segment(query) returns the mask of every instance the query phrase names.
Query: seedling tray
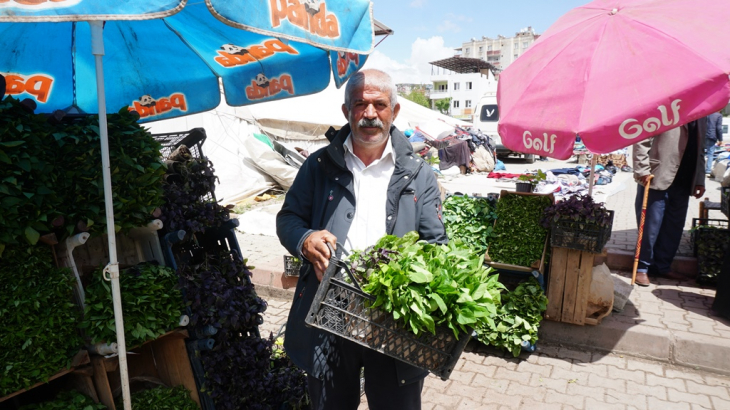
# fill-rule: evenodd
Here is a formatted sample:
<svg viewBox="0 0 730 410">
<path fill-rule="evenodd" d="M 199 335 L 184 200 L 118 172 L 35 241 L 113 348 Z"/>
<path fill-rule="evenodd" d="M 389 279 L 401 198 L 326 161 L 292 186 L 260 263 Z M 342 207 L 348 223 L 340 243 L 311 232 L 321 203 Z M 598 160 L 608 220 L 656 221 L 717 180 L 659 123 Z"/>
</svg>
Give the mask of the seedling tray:
<svg viewBox="0 0 730 410">
<path fill-rule="evenodd" d="M 457 339 L 450 329 L 436 327 L 436 335 L 426 332 L 417 336 L 393 319 L 392 315 L 379 309 L 371 309 L 367 306 L 374 301 L 374 297 L 362 291 L 358 281 L 346 265 L 337 258 L 333 257 L 315 296 L 305 321 L 307 325 L 315 327 L 407 363 L 427 370 L 438 376 L 444 381 L 448 379 L 471 336 L 463 332 Z"/>
</svg>

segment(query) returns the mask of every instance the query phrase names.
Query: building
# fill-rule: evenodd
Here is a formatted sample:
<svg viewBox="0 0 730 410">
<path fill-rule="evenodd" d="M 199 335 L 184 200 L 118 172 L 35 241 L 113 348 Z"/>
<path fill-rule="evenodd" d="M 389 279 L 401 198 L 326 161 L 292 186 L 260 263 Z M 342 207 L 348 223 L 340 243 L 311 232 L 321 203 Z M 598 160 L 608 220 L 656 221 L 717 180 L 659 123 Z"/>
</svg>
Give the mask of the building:
<svg viewBox="0 0 730 410">
<path fill-rule="evenodd" d="M 498 75 L 498 70 L 491 64 L 481 59 L 456 56 L 447 59 L 431 62 L 432 68 L 431 79 L 433 86 L 430 95 L 432 106 L 435 110 L 435 101 L 447 98 L 451 98 L 449 110 L 447 114 L 455 118 L 471 122 L 477 104 L 482 95 L 491 90 L 496 91 L 496 82 L 495 75 Z"/>
<path fill-rule="evenodd" d="M 516 33 L 514 37 L 506 37 L 499 35 L 495 38 L 483 37 L 480 40 L 473 38 L 468 42 L 463 43 L 461 48 L 456 49 L 464 57 L 483 59 L 493 65 L 497 68 L 503 70 L 513 62 L 533 44 L 541 36 L 535 33 L 532 27 L 528 27 Z"/>
</svg>

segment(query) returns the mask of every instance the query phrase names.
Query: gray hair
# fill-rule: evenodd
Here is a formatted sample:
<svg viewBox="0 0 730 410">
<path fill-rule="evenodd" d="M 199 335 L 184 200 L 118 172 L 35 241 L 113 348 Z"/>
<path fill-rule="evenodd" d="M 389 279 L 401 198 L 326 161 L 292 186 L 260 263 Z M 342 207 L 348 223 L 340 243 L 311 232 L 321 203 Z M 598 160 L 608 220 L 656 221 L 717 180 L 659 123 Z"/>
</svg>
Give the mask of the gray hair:
<svg viewBox="0 0 730 410">
<path fill-rule="evenodd" d="M 351 76 L 346 86 L 345 93 L 345 105 L 349 110 L 351 107 L 351 95 L 353 91 L 366 85 L 369 85 L 389 94 L 391 109 L 397 104 L 397 89 L 391 77 L 386 73 L 380 70 L 374 69 L 365 69 L 357 72 Z"/>
</svg>

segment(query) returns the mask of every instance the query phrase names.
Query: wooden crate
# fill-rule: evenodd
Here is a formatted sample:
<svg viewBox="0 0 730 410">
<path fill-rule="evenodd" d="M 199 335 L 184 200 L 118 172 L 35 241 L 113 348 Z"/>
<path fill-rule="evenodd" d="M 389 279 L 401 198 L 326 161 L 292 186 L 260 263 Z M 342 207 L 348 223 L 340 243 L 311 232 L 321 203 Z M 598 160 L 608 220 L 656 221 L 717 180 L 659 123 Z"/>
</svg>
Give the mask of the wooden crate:
<svg viewBox="0 0 730 410">
<path fill-rule="evenodd" d="M 89 396 L 96 401 L 98 401 L 90 382 L 90 373 L 88 365 L 90 361 L 88 352 L 85 350 L 80 350 L 72 359 L 70 367 L 62 370 L 51 376 L 45 381 L 37 383 L 26 389 L 20 390 L 0 398 L 0 403 L 4 402 L 40 386 L 46 385 L 52 381 L 65 377 L 69 379 L 70 385 L 74 388 Z"/>
<path fill-rule="evenodd" d="M 187 331 L 178 329 L 168 333 L 153 341 L 148 342 L 139 347 L 132 350 L 132 354 L 128 354 L 128 370 L 130 385 L 134 393 L 134 383 L 157 383 L 172 387 L 183 385 L 191 392 L 192 399 L 200 406 L 200 401 L 192 370 L 185 345 L 185 340 L 188 336 Z M 110 410 L 116 410 L 114 399 L 121 391 L 121 383 L 118 368 L 118 358 L 94 355 L 91 360 L 94 368 L 94 383 L 100 402 L 107 406 Z"/>
<path fill-rule="evenodd" d="M 547 289 L 548 305 L 545 314 L 546 319 L 555 321 L 582 325 L 586 324 L 586 311 L 592 276 L 595 254 L 585 251 L 554 247 L 552 251 Z"/>
</svg>

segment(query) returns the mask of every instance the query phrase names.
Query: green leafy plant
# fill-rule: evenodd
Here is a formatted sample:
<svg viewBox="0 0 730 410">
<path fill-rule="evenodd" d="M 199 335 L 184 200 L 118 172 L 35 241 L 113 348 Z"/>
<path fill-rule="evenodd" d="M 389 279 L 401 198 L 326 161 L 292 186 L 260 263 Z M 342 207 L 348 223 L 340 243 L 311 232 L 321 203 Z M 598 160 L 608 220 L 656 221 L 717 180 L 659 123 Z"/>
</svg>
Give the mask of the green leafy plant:
<svg viewBox="0 0 730 410">
<path fill-rule="evenodd" d="M 498 218 L 493 231 L 488 252 L 491 260 L 501 263 L 529 267 L 541 260 L 548 230 L 540 225 L 545 208 L 552 204 L 552 200 L 549 196 L 537 195 L 523 195 L 508 193 L 501 196 L 497 204 L 497 212 Z"/>
<path fill-rule="evenodd" d="M 166 410 L 199 410 L 197 403 L 191 398 L 190 393 L 183 385 L 171 388 L 164 386 L 160 386 L 134 393 L 131 396 L 131 405 L 133 409 Z M 117 408 L 123 409 L 121 397 L 115 403 Z"/>
<path fill-rule="evenodd" d="M 5 245 L 22 243 L 35 244 L 43 234 L 54 232 L 61 238 L 76 231 L 87 231 L 93 234 L 105 233 L 106 229 L 98 116 L 89 116 L 54 124 L 50 123 L 47 116 L 30 112 L 12 97 L 7 97 L 0 104 L 0 203 L 4 211 L 0 214 L 0 256 Z M 165 169 L 159 158 L 159 145 L 149 133 L 136 123 L 137 117 L 125 109 L 108 117 L 115 230 L 120 231 L 148 224 L 152 214 L 162 203 L 161 184 Z"/>
<path fill-rule="evenodd" d="M 429 98 L 425 94 L 423 90 L 415 89 L 408 94 L 402 95 L 405 98 L 413 102 L 422 106 L 430 109 L 431 107 Z"/>
<path fill-rule="evenodd" d="M 178 326 L 183 306 L 181 291 L 178 286 L 178 277 L 174 270 L 149 263 L 143 263 L 123 271 L 120 275 L 120 283 L 125 335 L 127 347 L 130 348 L 154 339 Z M 117 341 L 110 283 L 103 279 L 101 268 L 93 273 L 91 282 L 86 288 L 86 306 L 82 326 L 92 343 Z"/>
<path fill-rule="evenodd" d="M 21 407 L 20 410 L 107 410 L 106 406 L 102 404 L 96 403 L 89 397 L 75 390 L 67 390 L 59 393 L 55 399 L 37 404 L 26 405 Z"/>
<path fill-rule="evenodd" d="M 497 218 L 496 209 L 486 198 L 480 198 L 454 195 L 447 197 L 443 204 L 443 219 L 447 234 L 450 240 L 460 239 L 474 250 L 475 253 L 482 254 L 486 251 L 489 239 L 493 228 L 494 222 Z"/>
<path fill-rule="evenodd" d="M 451 103 L 452 98 L 450 97 L 448 98 L 447 98 L 436 100 L 434 104 L 437 110 L 443 114 L 447 114 L 449 111 Z"/>
<path fill-rule="evenodd" d="M 410 232 L 402 238 L 387 234 L 367 251 L 352 253 L 350 260 L 353 272 L 363 280 L 362 290 L 376 298 L 371 306 L 392 314 L 395 320 L 399 321 L 416 334 L 427 331 L 435 334 L 436 325 L 451 329 L 456 337 L 495 314 L 499 301 L 499 293 L 503 286 L 483 263 L 483 256 L 476 255 L 469 247 L 457 240 L 445 245 L 431 244 L 420 240 L 417 232 Z"/>
<path fill-rule="evenodd" d="M 10 246 L 5 251 L 5 255 L 0 261 L 0 397 L 48 379 L 52 375 L 70 366 L 73 357 L 84 344 L 76 328 L 82 314 L 73 301 L 73 275 L 70 269 L 53 267 L 53 256 L 49 246 Z"/>
<path fill-rule="evenodd" d="M 546 174 L 542 170 L 538 170 L 536 173 L 530 174 L 523 174 L 518 177 L 518 181 L 529 182 L 533 185 L 535 185 L 541 181 L 542 181 L 546 180 Z"/>
<path fill-rule="evenodd" d="M 520 354 L 523 343 L 533 345 L 537 342 L 539 324 L 547 307 L 548 300 L 539 284 L 533 277 L 521 283 L 513 291 L 502 294 L 502 305 L 498 307 L 496 316 L 487 318 L 479 327 L 475 328 L 478 340 L 485 344 L 509 351 L 516 357 Z"/>
</svg>

